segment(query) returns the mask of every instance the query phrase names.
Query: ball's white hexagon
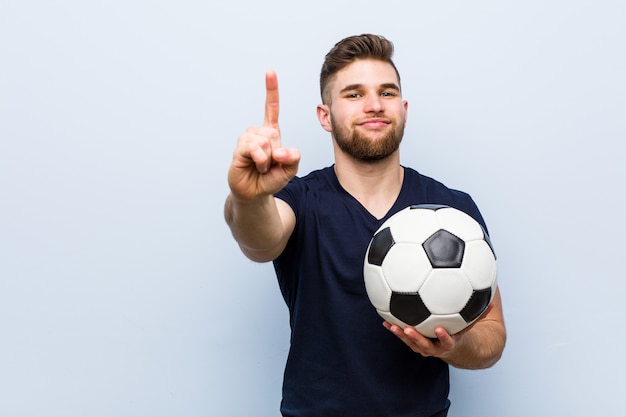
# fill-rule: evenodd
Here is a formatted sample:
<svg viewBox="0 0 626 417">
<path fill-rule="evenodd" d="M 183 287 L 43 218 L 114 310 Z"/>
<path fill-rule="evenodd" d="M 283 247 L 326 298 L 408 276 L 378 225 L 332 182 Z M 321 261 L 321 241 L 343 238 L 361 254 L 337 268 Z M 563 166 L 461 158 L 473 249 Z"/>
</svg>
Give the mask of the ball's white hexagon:
<svg viewBox="0 0 626 417">
<path fill-rule="evenodd" d="M 389 311 L 382 311 L 377 309 L 377 313 L 386 321 L 392 324 L 395 324 L 403 328 L 410 326 L 406 323 L 405 323 L 396 317 L 392 315 Z"/>
<path fill-rule="evenodd" d="M 458 269 L 454 268 L 448 269 L 434 269 L 420 288 L 419 293 L 425 305 L 432 314 L 446 315 L 460 312 L 466 304 L 472 294 L 473 289 L 470 283 L 462 272 Z"/>
<path fill-rule="evenodd" d="M 370 264 L 366 262 L 364 266 L 364 281 L 367 294 L 372 304 L 377 310 L 389 312 L 389 305 L 392 292 L 383 274 L 382 268 L 378 266 Z"/>
<path fill-rule="evenodd" d="M 395 242 L 421 243 L 424 241 L 439 229 L 435 211 L 431 210 L 415 210 L 408 207 L 393 215 L 387 222 L 391 229 Z"/>
<path fill-rule="evenodd" d="M 465 253 L 461 269 L 470 282 L 474 289 L 485 289 L 491 287 L 496 279 L 497 271 L 497 267 L 495 258 L 491 249 L 485 240 L 474 240 L 476 241 L 466 242 L 465 249 Z"/>
<path fill-rule="evenodd" d="M 427 337 L 433 338 L 436 337 L 434 331 L 435 327 L 442 327 L 450 334 L 455 334 L 467 327 L 467 324 L 463 318 L 458 314 L 452 314 L 448 315 L 432 315 L 421 323 L 415 326 L 414 326 L 417 331 Z"/>
<path fill-rule="evenodd" d="M 447 230 L 467 242 L 474 240 L 483 239 L 484 235 L 482 227 L 472 217 L 461 211 L 453 208 L 448 207 L 437 210 L 436 215 L 440 223 L 441 227 Z"/>
<path fill-rule="evenodd" d="M 432 270 L 430 263 L 421 245 L 414 243 L 396 243 L 387 254 L 382 264 L 382 272 L 390 288 L 398 292 L 417 292 Z M 395 233 L 393 228 L 391 234 Z"/>
</svg>

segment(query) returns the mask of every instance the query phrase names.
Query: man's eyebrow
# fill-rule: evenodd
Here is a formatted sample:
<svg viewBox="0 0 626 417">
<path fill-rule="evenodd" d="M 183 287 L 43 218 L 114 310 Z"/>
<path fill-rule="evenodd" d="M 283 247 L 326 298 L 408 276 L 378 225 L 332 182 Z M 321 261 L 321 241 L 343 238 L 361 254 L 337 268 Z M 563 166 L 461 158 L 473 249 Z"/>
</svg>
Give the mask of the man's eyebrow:
<svg viewBox="0 0 626 417">
<path fill-rule="evenodd" d="M 385 83 L 381 85 L 382 88 L 380 89 L 393 89 L 399 91 L 400 91 L 400 86 L 395 83 Z"/>
<path fill-rule="evenodd" d="M 340 90 L 340 93 L 343 93 L 347 91 L 357 90 L 361 88 L 362 88 L 362 84 L 351 84 L 344 87 L 344 88 Z"/>
<path fill-rule="evenodd" d="M 358 90 L 364 87 L 362 86 L 364 85 L 356 83 L 358 84 L 351 84 L 346 86 L 342 89 L 340 90 L 339 94 L 349 91 Z M 400 91 L 400 87 L 395 83 L 384 83 L 379 86 L 379 89 L 383 90 L 386 89 L 393 89 L 399 91 Z"/>
</svg>

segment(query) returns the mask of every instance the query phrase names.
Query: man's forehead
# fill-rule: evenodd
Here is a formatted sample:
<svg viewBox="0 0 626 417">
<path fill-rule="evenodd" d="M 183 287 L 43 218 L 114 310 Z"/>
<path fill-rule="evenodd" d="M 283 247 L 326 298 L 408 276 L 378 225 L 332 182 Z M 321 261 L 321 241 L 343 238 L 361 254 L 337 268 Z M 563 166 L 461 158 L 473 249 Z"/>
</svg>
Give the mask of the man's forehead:
<svg viewBox="0 0 626 417">
<path fill-rule="evenodd" d="M 333 81 L 333 90 L 340 91 L 353 86 L 368 87 L 389 86 L 394 85 L 399 88 L 398 76 L 393 66 L 386 62 L 378 60 L 366 59 L 368 60 L 358 60 L 348 65 L 336 73 Z"/>
</svg>

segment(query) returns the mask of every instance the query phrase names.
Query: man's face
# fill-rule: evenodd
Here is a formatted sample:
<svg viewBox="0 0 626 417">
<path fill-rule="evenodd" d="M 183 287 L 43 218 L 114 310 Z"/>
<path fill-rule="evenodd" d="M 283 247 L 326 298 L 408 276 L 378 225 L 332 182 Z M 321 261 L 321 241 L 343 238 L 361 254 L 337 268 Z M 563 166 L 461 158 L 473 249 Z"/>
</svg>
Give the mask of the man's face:
<svg viewBox="0 0 626 417">
<path fill-rule="evenodd" d="M 386 158 L 398 149 L 403 136 L 406 119 L 407 102 L 402 100 L 398 78 L 393 66 L 386 62 L 368 59 L 355 61 L 337 73 L 330 85 L 330 94 L 329 115 L 332 134 L 339 148 L 344 152 L 358 160 L 365 161 L 374 161 Z"/>
</svg>

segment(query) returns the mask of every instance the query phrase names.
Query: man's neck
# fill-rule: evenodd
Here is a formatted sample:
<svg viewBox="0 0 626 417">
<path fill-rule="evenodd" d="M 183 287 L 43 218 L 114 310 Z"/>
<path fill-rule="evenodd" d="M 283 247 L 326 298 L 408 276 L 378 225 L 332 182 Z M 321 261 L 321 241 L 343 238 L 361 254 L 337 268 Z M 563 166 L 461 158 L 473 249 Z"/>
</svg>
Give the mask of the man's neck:
<svg viewBox="0 0 626 417">
<path fill-rule="evenodd" d="M 396 201 L 401 189 L 404 176 L 404 169 L 399 163 L 399 158 L 395 155 L 385 160 L 370 163 L 358 162 L 351 160 L 336 160 L 335 171 L 341 186 L 364 206 L 372 215 L 379 219 L 386 215 Z"/>
</svg>

